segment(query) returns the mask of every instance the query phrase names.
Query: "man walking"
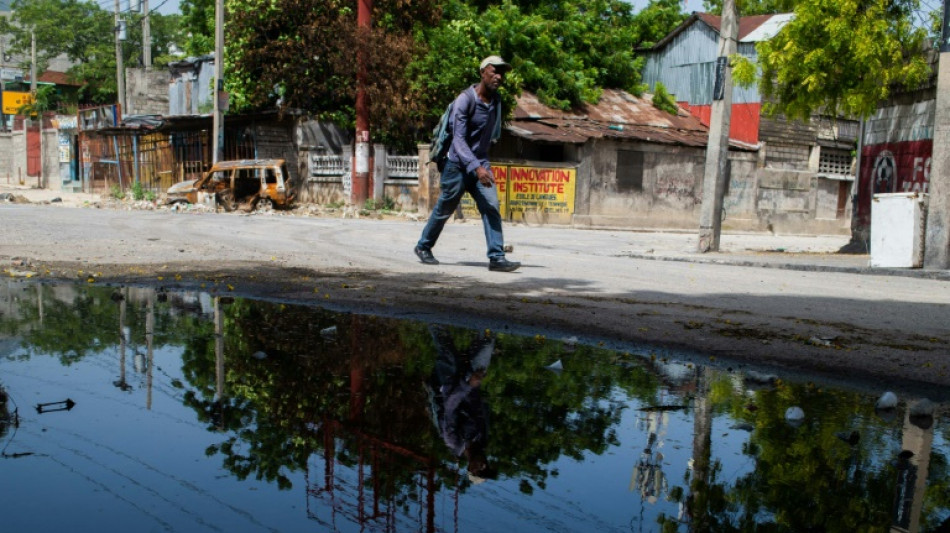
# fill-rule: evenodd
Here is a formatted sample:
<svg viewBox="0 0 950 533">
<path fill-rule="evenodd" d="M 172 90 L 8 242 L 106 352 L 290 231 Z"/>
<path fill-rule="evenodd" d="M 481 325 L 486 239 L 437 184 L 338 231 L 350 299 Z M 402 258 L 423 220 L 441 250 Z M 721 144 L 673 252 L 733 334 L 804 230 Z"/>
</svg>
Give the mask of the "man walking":
<svg viewBox="0 0 950 533">
<path fill-rule="evenodd" d="M 440 196 L 414 250 L 422 263 L 435 265 L 440 263 L 431 252 L 447 220 L 453 214 L 466 190 L 471 195 L 481 215 L 485 231 L 490 270 L 510 272 L 519 268 L 521 263 L 506 260 L 498 196 L 488 157 L 489 145 L 500 135 L 501 103 L 497 90 L 511 66 L 498 56 L 489 56 L 480 63 L 480 82 L 466 89 L 455 99 L 451 118 L 452 130 L 452 142 L 446 163 L 440 178 Z"/>
</svg>

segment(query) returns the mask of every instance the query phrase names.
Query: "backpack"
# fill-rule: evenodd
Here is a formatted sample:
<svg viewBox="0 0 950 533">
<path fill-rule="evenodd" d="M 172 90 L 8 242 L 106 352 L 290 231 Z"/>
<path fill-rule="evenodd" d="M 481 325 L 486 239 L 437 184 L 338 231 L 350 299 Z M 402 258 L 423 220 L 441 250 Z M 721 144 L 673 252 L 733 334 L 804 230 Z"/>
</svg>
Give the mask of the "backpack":
<svg viewBox="0 0 950 533">
<path fill-rule="evenodd" d="M 430 162 L 435 162 L 439 172 L 441 173 L 445 166 L 452 143 L 453 133 L 453 115 L 454 105 L 464 94 L 464 92 L 447 106 L 437 125 L 433 130 L 433 135 L 430 145 Z M 500 138 L 501 126 L 501 104 L 497 105 L 497 112 L 494 130 L 492 134 L 492 142 L 496 141 Z M 467 99 L 469 115 L 474 110 L 475 102 L 475 98 L 474 89 L 471 89 L 472 95 Z"/>
<path fill-rule="evenodd" d="M 430 162 L 435 162 L 439 172 L 443 171 L 452 142 L 452 113 L 454 105 L 454 100 L 447 107 L 433 131 L 433 137 L 430 146 Z"/>
</svg>

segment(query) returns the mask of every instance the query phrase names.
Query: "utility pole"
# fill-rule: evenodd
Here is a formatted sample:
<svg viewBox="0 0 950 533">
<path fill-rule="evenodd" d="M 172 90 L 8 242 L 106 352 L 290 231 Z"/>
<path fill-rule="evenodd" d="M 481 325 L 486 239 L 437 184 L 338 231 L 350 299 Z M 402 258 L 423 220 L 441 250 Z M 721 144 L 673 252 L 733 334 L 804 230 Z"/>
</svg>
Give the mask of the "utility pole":
<svg viewBox="0 0 950 533">
<path fill-rule="evenodd" d="M 36 43 L 35 32 L 31 32 L 31 97 L 35 99 L 37 89 L 36 76 Z"/>
<path fill-rule="evenodd" d="M 223 158 L 224 144 L 224 110 L 221 102 L 224 91 L 223 69 L 224 59 L 224 0 L 215 0 L 215 89 L 213 93 L 213 132 L 214 144 L 212 161 L 216 163 Z"/>
<path fill-rule="evenodd" d="M 143 26 L 142 33 L 143 59 L 143 65 L 147 70 L 151 68 L 152 62 L 151 46 L 150 23 L 150 13 L 148 0 L 143 0 L 142 7 L 143 18 L 142 22 Z"/>
<path fill-rule="evenodd" d="M 124 66 L 123 64 L 122 41 L 124 38 L 124 32 L 123 23 L 120 18 L 120 0 L 115 0 L 114 4 L 115 12 L 115 40 L 117 87 L 119 110 L 119 119 L 126 109 L 125 100 Z"/>
<path fill-rule="evenodd" d="M 944 0 L 944 12 L 937 81 L 933 145 L 930 178 L 928 190 L 929 194 L 926 227 L 924 269 L 950 269 L 950 146 L 946 146 L 950 139 L 950 94 L 946 93 L 950 90 L 950 0 Z"/>
<path fill-rule="evenodd" d="M 5 90 L 5 81 L 4 74 L 6 58 L 5 57 L 5 42 L 3 36 L 0 36 L 0 131 L 4 132 L 8 131 L 6 126 L 7 122 L 2 103 Z"/>
<path fill-rule="evenodd" d="M 723 0 L 720 35 L 717 61 L 715 65 L 715 79 L 709 131 L 704 172 L 702 202 L 701 206 L 698 251 L 702 253 L 719 250 L 721 229 L 721 218 L 723 199 L 729 164 L 728 155 L 732 100 L 732 82 L 730 56 L 737 52 L 738 16 L 734 0 Z"/>
<path fill-rule="evenodd" d="M 35 32 L 31 31 L 31 102 L 35 107 L 37 94 L 36 49 L 36 43 Z M 39 112 L 39 166 L 38 186 L 42 189 L 45 176 L 44 169 L 45 159 L 43 155 L 43 113 Z"/>
<path fill-rule="evenodd" d="M 355 174 L 352 185 L 350 202 L 357 205 L 362 204 L 368 197 L 370 137 L 369 126 L 369 107 L 368 98 L 365 91 L 365 85 L 367 77 L 365 51 L 361 47 L 357 60 L 358 64 L 356 104 L 356 139 Z M 358 12 L 357 17 L 358 31 L 368 33 L 371 25 L 372 0 L 358 0 Z"/>
</svg>

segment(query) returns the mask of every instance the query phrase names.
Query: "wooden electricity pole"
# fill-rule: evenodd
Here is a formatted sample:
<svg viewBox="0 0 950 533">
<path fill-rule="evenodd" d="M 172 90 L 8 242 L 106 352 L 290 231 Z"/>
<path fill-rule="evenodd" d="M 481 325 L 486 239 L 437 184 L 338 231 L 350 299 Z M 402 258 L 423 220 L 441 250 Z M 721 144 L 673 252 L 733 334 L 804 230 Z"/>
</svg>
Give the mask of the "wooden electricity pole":
<svg viewBox="0 0 950 533">
<path fill-rule="evenodd" d="M 361 47 L 358 53 L 357 90 L 355 107 L 356 119 L 355 172 L 351 187 L 351 196 L 346 202 L 359 206 L 368 198 L 370 148 L 369 103 L 365 88 L 367 77 L 366 67 L 365 48 Z M 358 26 L 358 31 L 368 33 L 371 26 L 372 0 L 358 0 L 357 20 Z"/>
<path fill-rule="evenodd" d="M 125 95 L 124 69 L 122 47 L 122 41 L 125 37 L 123 33 L 123 23 L 120 18 L 120 0 L 115 0 L 114 4 L 115 12 L 115 41 L 117 88 L 117 100 L 120 108 L 119 112 L 121 120 L 121 114 L 125 112 L 126 108 Z"/>
<path fill-rule="evenodd" d="M 717 59 L 714 71 L 715 76 L 711 114 L 704 172 L 702 202 L 701 206 L 698 251 L 702 253 L 719 250 L 721 229 L 721 215 L 729 162 L 728 161 L 729 136 L 732 102 L 732 81 L 730 57 L 737 52 L 738 21 L 735 0 L 724 0 L 722 10 L 721 27 Z"/>
</svg>

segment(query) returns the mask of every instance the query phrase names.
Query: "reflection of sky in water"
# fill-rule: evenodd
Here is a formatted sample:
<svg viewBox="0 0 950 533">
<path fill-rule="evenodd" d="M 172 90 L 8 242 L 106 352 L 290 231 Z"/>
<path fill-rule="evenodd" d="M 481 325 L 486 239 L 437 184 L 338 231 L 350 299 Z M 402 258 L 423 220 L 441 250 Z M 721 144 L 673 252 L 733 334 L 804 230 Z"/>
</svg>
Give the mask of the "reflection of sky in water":
<svg viewBox="0 0 950 533">
<path fill-rule="evenodd" d="M 212 431 L 185 402 L 186 391 L 197 391 L 192 368 L 186 370 L 182 359 L 190 348 L 171 344 L 155 347 L 151 381 L 147 376 L 146 349 L 141 339 L 126 346 L 124 370 L 129 391 L 117 386 L 122 371 L 120 347 L 100 339 L 118 338 L 118 319 L 107 315 L 97 348 L 67 365 L 35 347 L 24 347 L 5 338 L 0 344 L 0 383 L 18 405 L 22 425 L 0 439 L 6 457 L 0 461 L 0 478 L 16 489 L 0 500 L 5 531 L 321 531 L 328 526 L 343 531 L 360 531 L 356 509 L 360 470 L 352 458 L 332 463 L 335 481 L 342 487 L 333 496 L 308 494 L 305 488 L 319 486 L 326 471 L 322 451 L 314 450 L 306 460 L 310 472 L 279 466 L 292 485 L 291 490 L 278 490 L 276 483 L 258 480 L 253 471 L 244 479 L 224 468 L 222 455 L 205 451 L 236 435 L 233 431 Z M 720 382 L 719 403 L 706 400 L 693 386 L 692 366 L 674 365 L 666 369 L 670 385 L 660 386 L 649 404 L 614 385 L 603 397 L 584 400 L 584 408 L 625 407 L 605 431 L 615 436 L 601 454 L 582 449 L 578 459 L 563 455 L 516 468 L 546 470 L 548 474 L 527 484 L 533 491 L 525 494 L 526 473 L 469 484 L 463 468 L 459 474 L 436 439 L 442 477 L 457 476 L 467 487 L 457 494 L 451 479 L 433 498 L 434 526 L 441 531 L 463 531 L 656 531 L 660 514 L 672 520 L 682 516 L 682 502 L 691 490 L 685 478 L 693 464 L 697 406 L 703 400 L 711 405 L 711 459 L 714 482 L 730 490 L 738 480 L 754 478 L 758 460 L 745 452 L 753 435 L 766 436 L 734 419 L 726 404 L 751 401 L 739 376 L 710 372 L 710 381 Z M 806 414 L 813 418 L 836 415 L 845 433 L 860 427 L 864 468 L 887 473 L 902 445 L 903 415 L 887 423 L 869 411 L 837 414 L 827 402 Z M 411 496 L 393 517 L 365 523 L 369 530 L 380 530 L 390 519 L 396 531 L 415 530 L 426 521 L 425 503 Z M 71 398 L 77 404 L 72 411 L 37 414 L 34 405 Z M 530 380 L 587 379 L 591 376 L 547 371 L 541 367 L 526 377 Z M 946 456 L 950 449 L 938 419 L 933 438 L 934 455 Z M 590 352 L 604 361 L 594 363 L 593 372 L 601 376 L 617 369 L 604 350 Z M 849 410 L 856 399 L 871 406 L 875 399 L 837 391 Z M 507 379 L 494 360 L 485 381 Z M 938 501 L 930 523 L 945 519 L 949 511 Z M 249 455 L 260 453 L 238 438 L 234 451 Z M 775 510 L 763 506 L 756 515 L 761 522 L 776 517 Z M 55 327 L 53 301 L 47 303 L 45 327 Z M 688 408 L 650 412 L 643 407 L 686 404 Z M 583 418 L 581 411 L 566 412 L 563 424 L 574 424 Z M 832 440 L 836 455 L 847 459 L 848 445 Z M 159 314 L 166 317 L 189 312 L 158 305 Z M 350 442 L 341 432 L 335 436 L 338 452 Z M 258 422 L 249 418 L 241 431 L 256 431 Z M 9 311 L 0 321 L 4 328 L 18 313 Z M 203 315 L 192 313 L 200 323 L 212 321 L 205 308 Z M 7 305 L 30 301 L 4 295 Z M 142 304 L 129 302 L 128 321 L 136 320 L 131 310 Z M 214 385 L 213 363 L 202 370 L 213 374 L 205 380 Z M 505 357 L 531 357 L 530 352 L 501 354 Z M 301 436 L 320 428 L 318 417 Z M 780 395 L 763 392 L 762 404 Z M 362 475 L 369 476 L 374 468 L 367 462 Z M 213 343 L 213 334 L 205 328 L 206 341 Z M 486 402 L 500 404 L 501 399 L 488 397 Z M 33 322 L 28 330 L 43 330 Z M 79 322 L 95 328 L 85 317 Z"/>
</svg>

